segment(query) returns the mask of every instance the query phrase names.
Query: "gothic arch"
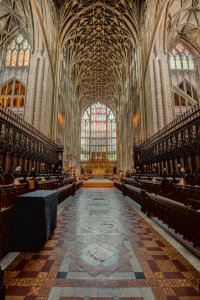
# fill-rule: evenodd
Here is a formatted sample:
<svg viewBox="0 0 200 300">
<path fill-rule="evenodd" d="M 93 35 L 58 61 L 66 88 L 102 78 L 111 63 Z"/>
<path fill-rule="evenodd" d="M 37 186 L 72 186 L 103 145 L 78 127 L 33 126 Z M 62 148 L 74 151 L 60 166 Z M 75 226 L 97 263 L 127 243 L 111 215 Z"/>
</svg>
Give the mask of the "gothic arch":
<svg viewBox="0 0 200 300">
<path fill-rule="evenodd" d="M 4 84 L 1 88 L 1 92 L 0 101 L 2 106 L 8 107 L 11 109 L 15 108 L 24 107 L 25 103 L 25 96 L 26 92 L 25 91 L 25 87 L 22 82 L 19 81 L 15 79 L 13 81 L 12 79 L 4 83 Z"/>
</svg>

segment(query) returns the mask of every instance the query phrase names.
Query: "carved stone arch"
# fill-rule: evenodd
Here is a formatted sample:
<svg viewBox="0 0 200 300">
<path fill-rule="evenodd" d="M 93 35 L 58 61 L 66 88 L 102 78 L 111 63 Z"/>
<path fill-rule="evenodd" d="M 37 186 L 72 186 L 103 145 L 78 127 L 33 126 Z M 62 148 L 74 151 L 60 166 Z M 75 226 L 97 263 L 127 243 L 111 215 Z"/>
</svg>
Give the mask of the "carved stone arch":
<svg viewBox="0 0 200 300">
<path fill-rule="evenodd" d="M 23 79 L 18 77 L 19 76 L 14 76 L 16 77 L 11 77 L 7 80 L 2 81 L 0 88 L 0 90 L 7 84 L 10 82 L 15 80 L 21 83 L 25 88 L 26 90 L 27 84 L 24 80 L 23 82 Z"/>
<path fill-rule="evenodd" d="M 199 101 L 199 99 L 200 95 L 198 90 L 197 87 L 194 86 L 193 83 L 192 83 L 188 80 L 187 79 L 183 79 L 179 84 L 178 87 L 182 90 L 187 94 L 198 103 Z M 191 87 L 191 92 L 190 90 Z"/>
<path fill-rule="evenodd" d="M 12 108 L 17 107 L 23 107 L 25 103 L 25 99 L 26 89 L 24 84 L 15 78 L 14 79 L 10 79 L 1 86 L 1 95 L 0 97 L 1 101 L 1 105 Z"/>
</svg>

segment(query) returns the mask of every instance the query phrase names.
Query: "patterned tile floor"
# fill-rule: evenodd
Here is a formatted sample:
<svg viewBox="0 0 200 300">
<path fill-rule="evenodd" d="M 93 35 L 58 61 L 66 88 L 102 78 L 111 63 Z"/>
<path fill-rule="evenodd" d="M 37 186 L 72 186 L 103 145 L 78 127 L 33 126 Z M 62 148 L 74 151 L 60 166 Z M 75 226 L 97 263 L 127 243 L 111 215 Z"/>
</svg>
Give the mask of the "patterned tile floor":
<svg viewBox="0 0 200 300">
<path fill-rule="evenodd" d="M 89 189 L 83 189 L 76 195 L 71 203 L 59 214 L 57 228 L 41 252 L 33 253 L 20 253 L 5 271 L 5 282 L 7 286 L 6 300 L 45 300 L 95 299 L 102 300 L 117 300 L 200 300 L 198 285 L 200 281 L 200 273 L 184 258 L 135 211 L 126 202 L 119 191 L 113 188 L 108 189 L 93 188 Z"/>
</svg>

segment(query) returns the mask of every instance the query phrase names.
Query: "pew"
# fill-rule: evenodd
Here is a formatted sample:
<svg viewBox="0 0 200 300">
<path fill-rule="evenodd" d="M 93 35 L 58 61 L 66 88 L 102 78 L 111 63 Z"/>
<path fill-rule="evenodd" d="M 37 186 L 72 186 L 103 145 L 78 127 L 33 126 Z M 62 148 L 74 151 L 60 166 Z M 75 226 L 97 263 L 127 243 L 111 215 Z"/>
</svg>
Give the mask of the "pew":
<svg viewBox="0 0 200 300">
<path fill-rule="evenodd" d="M 162 196 L 151 193 L 145 191 L 140 188 L 125 184 L 118 181 L 114 181 L 114 186 L 121 190 L 124 196 L 128 196 L 136 202 L 141 206 L 141 210 L 149 217 L 155 217 L 161 221 L 174 231 L 177 234 L 181 236 L 186 240 L 193 244 L 194 247 L 200 247 L 200 236 L 199 232 L 200 224 L 200 212 L 195 210 L 200 210 L 200 201 L 195 199 L 185 198 L 183 203 L 178 202 Z"/>
<path fill-rule="evenodd" d="M 200 187 L 195 186 L 187 186 L 189 185 L 183 186 L 169 181 L 169 182 L 165 179 L 162 181 L 154 182 L 147 180 L 136 180 L 132 178 L 124 178 L 123 182 L 126 184 L 133 186 L 138 187 L 147 191 L 147 192 L 156 194 L 161 196 L 165 196 L 175 201 L 179 202 L 196 210 L 200 209 Z"/>
<path fill-rule="evenodd" d="M 58 187 L 59 179 L 53 179 L 45 180 L 45 177 L 43 181 L 43 179 L 39 179 L 35 178 L 34 181 L 35 185 L 35 189 L 38 190 L 52 190 L 57 188 Z"/>
<path fill-rule="evenodd" d="M 24 183 L 25 184 L 20 184 L 15 186 L 13 185 L 1 185 L 0 188 L 0 258 L 6 255 L 9 251 L 10 250 L 9 245 L 9 239 L 10 225 L 11 213 L 13 204 L 16 197 L 17 196 L 28 192 L 28 184 Z"/>
<path fill-rule="evenodd" d="M 188 240 L 192 243 L 194 247 L 200 246 L 200 236 L 199 232 L 200 224 L 200 213 L 196 211 L 184 206 L 180 203 L 174 201 L 154 194 L 146 193 L 146 212 L 148 216 L 152 216 L 156 217 L 175 231 L 176 233 L 181 235 L 184 239 Z"/>
<path fill-rule="evenodd" d="M 83 180 L 78 180 L 80 181 L 75 182 L 75 191 L 76 191 L 82 187 L 83 187 Z"/>
<path fill-rule="evenodd" d="M 4 283 L 4 272 L 5 271 L 1 270 L 1 266 L 0 268 L 0 300 L 5 300 L 6 288 L 5 284 Z"/>
<path fill-rule="evenodd" d="M 114 186 L 120 190 L 121 192 L 122 190 L 122 182 L 115 180 L 114 181 Z"/>
<path fill-rule="evenodd" d="M 58 193 L 58 204 L 62 203 L 65 199 L 72 195 L 73 195 L 73 184 L 68 184 L 68 185 L 60 187 L 57 189 Z"/>
</svg>

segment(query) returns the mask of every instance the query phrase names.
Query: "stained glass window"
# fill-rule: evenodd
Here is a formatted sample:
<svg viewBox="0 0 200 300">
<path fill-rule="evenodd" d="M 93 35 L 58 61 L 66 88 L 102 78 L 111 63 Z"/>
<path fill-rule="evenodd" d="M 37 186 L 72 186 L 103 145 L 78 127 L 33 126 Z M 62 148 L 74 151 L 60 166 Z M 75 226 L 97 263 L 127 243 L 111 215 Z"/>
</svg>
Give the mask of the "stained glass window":
<svg viewBox="0 0 200 300">
<path fill-rule="evenodd" d="M 194 58 L 192 54 L 189 51 L 183 44 L 179 43 L 172 49 L 169 55 L 169 59 L 170 67 L 171 69 L 180 70 L 194 70 L 195 68 Z"/>
<path fill-rule="evenodd" d="M 13 40 L 8 44 L 6 53 L 5 62 L 5 66 L 10 67 L 28 67 L 30 58 L 30 53 L 31 49 L 30 45 L 26 39 L 24 38 L 22 34 L 20 34 Z"/>
<path fill-rule="evenodd" d="M 81 160 L 88 160 L 92 158 L 106 158 L 109 160 L 116 160 L 116 122 L 114 113 L 112 112 L 110 108 L 101 103 L 96 103 L 86 109 L 82 116 L 81 127 Z"/>
</svg>

